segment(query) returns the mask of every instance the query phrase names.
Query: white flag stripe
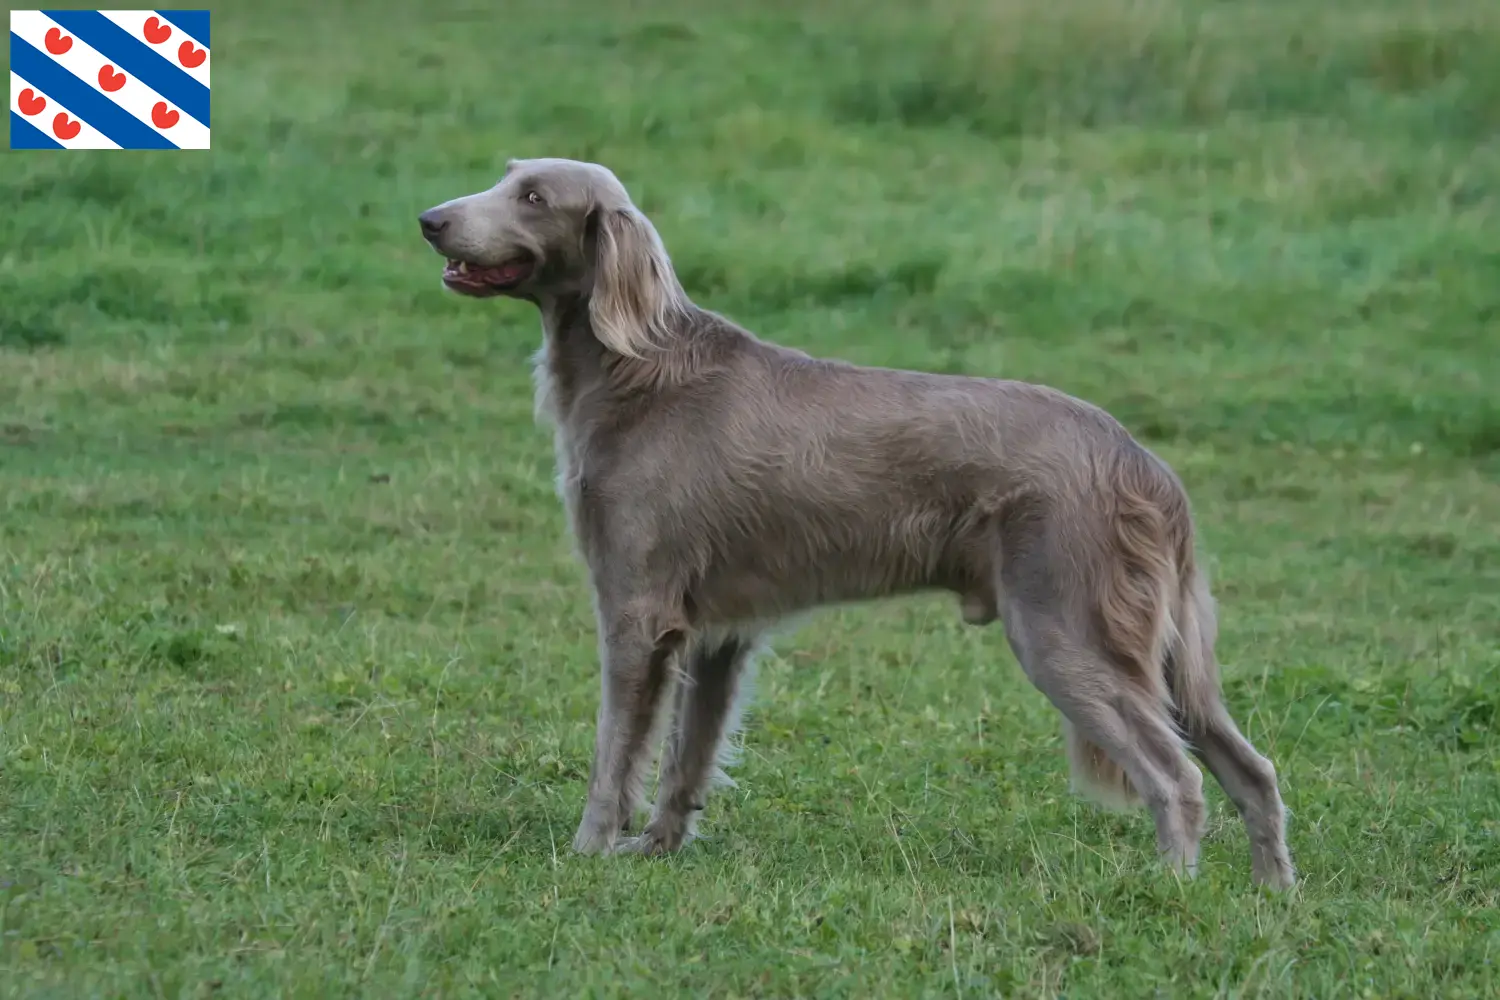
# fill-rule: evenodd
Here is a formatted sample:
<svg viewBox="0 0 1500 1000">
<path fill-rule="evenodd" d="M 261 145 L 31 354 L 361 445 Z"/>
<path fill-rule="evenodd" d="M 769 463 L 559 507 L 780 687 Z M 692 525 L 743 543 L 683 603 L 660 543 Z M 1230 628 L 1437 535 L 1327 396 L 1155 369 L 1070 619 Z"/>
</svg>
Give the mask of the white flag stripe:
<svg viewBox="0 0 1500 1000">
<path fill-rule="evenodd" d="M 50 59 L 109 100 L 178 147 L 185 149 L 209 149 L 210 129 L 168 101 L 168 108 L 179 112 L 178 120 L 170 128 L 162 129 L 155 125 L 152 116 L 154 106 L 165 99 L 153 89 L 112 63 L 103 55 L 73 35 L 72 44 L 62 55 L 48 55 Z M 57 28 L 64 35 L 70 34 L 40 11 L 11 11 L 11 31 L 40 51 L 46 53 L 45 36 L 50 29 Z M 109 63 L 116 73 L 124 73 L 125 83 L 118 91 L 106 91 L 99 82 L 99 70 Z"/>
<path fill-rule="evenodd" d="M 169 19 L 152 10 L 99 10 L 100 14 L 156 52 L 177 68 L 191 76 L 207 88 L 210 84 L 211 54 L 208 49 L 171 23 Z M 195 51 L 203 51 L 205 59 L 200 66 L 190 68 L 182 64 L 179 58 L 180 49 L 184 41 L 191 42 Z M 171 28 L 168 38 L 158 43 L 151 42 L 145 37 L 144 28 L 149 19 L 155 17 L 162 26 Z"/>
<path fill-rule="evenodd" d="M 43 92 L 12 71 L 10 77 L 10 109 L 53 140 L 68 149 L 120 149 L 117 144 L 80 119 Z M 71 139 L 60 139 L 53 130 L 53 123 L 58 113 L 67 113 L 69 122 L 80 122 L 79 133 Z M 38 113 L 28 116 L 20 107 L 20 95 L 29 88 L 34 95 L 46 99 L 45 107 Z"/>
</svg>

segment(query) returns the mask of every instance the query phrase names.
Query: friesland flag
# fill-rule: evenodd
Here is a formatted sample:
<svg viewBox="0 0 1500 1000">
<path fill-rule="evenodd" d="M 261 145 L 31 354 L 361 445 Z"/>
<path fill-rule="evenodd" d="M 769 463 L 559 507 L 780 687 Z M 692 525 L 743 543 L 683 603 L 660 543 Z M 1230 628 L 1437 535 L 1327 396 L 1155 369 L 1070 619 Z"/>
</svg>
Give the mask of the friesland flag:
<svg viewBox="0 0 1500 1000">
<path fill-rule="evenodd" d="M 15 149 L 108 149 L 153 150 L 210 148 L 210 12 L 206 10 L 16 10 L 10 12 L 10 148 Z"/>
</svg>

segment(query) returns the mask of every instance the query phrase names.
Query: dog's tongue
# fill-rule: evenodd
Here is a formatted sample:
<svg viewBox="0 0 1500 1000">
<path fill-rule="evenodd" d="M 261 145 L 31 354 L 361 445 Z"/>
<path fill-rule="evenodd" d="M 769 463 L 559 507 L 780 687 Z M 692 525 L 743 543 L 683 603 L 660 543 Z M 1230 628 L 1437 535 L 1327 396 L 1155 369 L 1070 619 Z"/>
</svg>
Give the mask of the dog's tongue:
<svg viewBox="0 0 1500 1000">
<path fill-rule="evenodd" d="M 507 283 L 517 280 L 524 276 L 530 264 L 526 262 L 513 262 L 493 269 L 494 275 L 493 280 L 498 282 Z"/>
<path fill-rule="evenodd" d="M 470 277 L 489 284 L 508 284 L 523 276 L 527 265 L 523 262 L 514 262 L 503 265 L 476 270 L 471 268 L 469 272 Z"/>
<path fill-rule="evenodd" d="M 528 260 L 521 260 L 490 267 L 470 266 L 454 259 L 449 259 L 444 269 L 445 279 L 461 284 L 474 285 L 486 285 L 502 287 L 516 284 L 530 273 L 533 264 Z"/>
</svg>

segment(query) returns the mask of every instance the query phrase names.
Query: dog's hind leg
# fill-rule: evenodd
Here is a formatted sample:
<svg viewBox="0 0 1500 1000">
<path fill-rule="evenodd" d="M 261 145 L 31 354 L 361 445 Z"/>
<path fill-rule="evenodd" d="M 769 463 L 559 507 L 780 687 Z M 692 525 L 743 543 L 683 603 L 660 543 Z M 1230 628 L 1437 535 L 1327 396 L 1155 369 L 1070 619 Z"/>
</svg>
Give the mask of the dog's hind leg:
<svg viewBox="0 0 1500 1000">
<path fill-rule="evenodd" d="M 610 853 L 640 799 L 655 726 L 671 677 L 671 659 L 682 650 L 687 627 L 675 617 L 650 606 L 600 612 L 601 702 L 597 719 L 596 743 L 587 804 L 574 839 L 574 849 L 585 854 Z"/>
<path fill-rule="evenodd" d="M 1274 766 L 1249 743 L 1221 704 L 1206 717 L 1194 719 L 1189 731 L 1194 751 L 1204 762 L 1241 814 L 1249 834 L 1253 879 L 1278 890 L 1291 886 L 1296 876 L 1285 837 L 1285 815 Z"/>
<path fill-rule="evenodd" d="M 1223 704 L 1216 653 L 1217 623 L 1213 602 L 1203 577 L 1195 572 L 1187 581 L 1179 613 L 1179 629 L 1166 664 L 1174 692 L 1179 726 L 1186 734 L 1195 754 L 1203 761 L 1241 814 L 1249 836 L 1253 880 L 1279 890 L 1293 885 L 1296 877 L 1285 835 L 1285 812 L 1274 766 L 1243 735 Z"/>
<path fill-rule="evenodd" d="M 689 650 L 679 682 L 675 720 L 666 742 L 654 814 L 640 836 L 620 845 L 621 849 L 656 855 L 677 850 L 692 836 L 695 823 L 737 720 L 735 716 L 749 682 L 748 672 L 755 645 L 754 636 L 733 634 L 700 637 Z"/>
<path fill-rule="evenodd" d="M 1101 648 L 1063 615 L 1014 599 L 1006 601 L 1004 615 L 1007 637 L 1026 674 L 1066 718 L 1065 733 L 1076 788 L 1107 805 L 1118 806 L 1143 800 L 1155 820 L 1158 852 L 1169 867 L 1187 876 L 1195 874 L 1205 814 L 1201 773 L 1190 759 L 1171 719 L 1168 706 L 1113 663 Z"/>
</svg>

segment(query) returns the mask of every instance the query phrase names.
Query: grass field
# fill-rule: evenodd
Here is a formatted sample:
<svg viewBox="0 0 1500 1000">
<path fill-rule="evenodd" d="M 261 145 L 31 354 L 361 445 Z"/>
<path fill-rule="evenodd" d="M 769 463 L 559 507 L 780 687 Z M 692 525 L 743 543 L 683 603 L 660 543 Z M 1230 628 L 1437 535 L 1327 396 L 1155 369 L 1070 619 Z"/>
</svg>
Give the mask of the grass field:
<svg viewBox="0 0 1500 1000">
<path fill-rule="evenodd" d="M 918 4 L 566 0 L 335 3 L 214 5 L 214 148 L 210 154 L 4 153 L 0 167 L 0 994 L 26 997 L 157 996 L 1483 997 L 1500 990 L 1500 7 L 1485 0 Z M 1215 785 L 1201 878 L 1181 884 L 1155 867 L 1147 817 L 1101 813 L 1069 794 L 1056 715 L 1022 677 L 999 631 L 964 628 L 948 598 L 843 609 L 813 619 L 764 661 L 738 787 L 711 800 L 701 841 L 669 860 L 576 858 L 567 849 L 583 803 L 598 686 L 591 613 L 552 487 L 551 440 L 532 423 L 528 357 L 541 338 L 534 309 L 445 295 L 414 218 L 427 205 L 491 184 L 508 155 L 592 158 L 614 167 L 657 224 L 694 298 L 783 343 L 851 361 L 1041 380 L 1107 407 L 1178 469 L 1191 491 L 1221 606 L 1226 698 L 1248 735 L 1280 768 L 1300 886 L 1280 898 L 1251 889 L 1245 831 Z"/>
</svg>

